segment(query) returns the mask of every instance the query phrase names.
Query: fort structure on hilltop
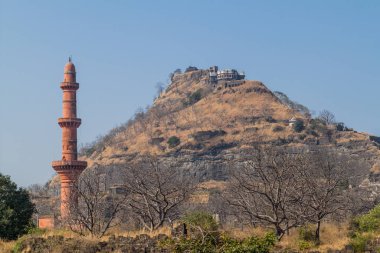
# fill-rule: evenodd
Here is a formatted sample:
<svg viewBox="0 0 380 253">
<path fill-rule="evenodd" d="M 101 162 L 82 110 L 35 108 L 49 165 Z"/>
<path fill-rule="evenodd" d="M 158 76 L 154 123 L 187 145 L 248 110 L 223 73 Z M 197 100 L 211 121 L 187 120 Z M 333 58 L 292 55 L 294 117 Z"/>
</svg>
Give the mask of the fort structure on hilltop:
<svg viewBox="0 0 380 253">
<path fill-rule="evenodd" d="M 231 81 L 244 80 L 245 78 L 245 73 L 241 71 L 237 71 L 236 69 L 227 69 L 219 70 L 218 66 L 213 66 L 209 68 L 209 83 L 213 84 L 217 84 L 220 81 Z"/>
<path fill-rule="evenodd" d="M 182 73 L 180 69 L 178 69 L 172 73 L 171 77 L 171 81 L 179 80 L 183 75 L 190 73 L 190 75 L 197 71 L 197 76 L 205 79 L 207 83 L 213 85 L 214 88 L 220 87 L 224 86 L 225 88 L 239 86 L 245 82 L 245 71 L 239 71 L 235 69 L 231 68 L 219 70 L 219 66 L 212 66 L 207 69 L 199 69 L 194 66 L 190 66 Z"/>
<path fill-rule="evenodd" d="M 62 159 L 57 161 L 52 161 L 52 166 L 57 173 L 59 174 L 61 183 L 61 205 L 60 209 L 61 213 L 61 220 L 66 220 L 69 216 L 72 205 L 77 205 L 77 197 L 74 191 L 74 186 L 80 174 L 87 166 L 87 161 L 78 161 L 77 144 L 77 129 L 81 123 L 81 119 L 77 118 L 76 101 L 76 92 L 79 88 L 79 83 L 76 82 L 76 70 L 74 65 L 69 57 L 69 61 L 64 68 L 64 79 L 60 86 L 63 91 L 63 117 L 58 119 L 58 123 L 62 130 Z"/>
</svg>

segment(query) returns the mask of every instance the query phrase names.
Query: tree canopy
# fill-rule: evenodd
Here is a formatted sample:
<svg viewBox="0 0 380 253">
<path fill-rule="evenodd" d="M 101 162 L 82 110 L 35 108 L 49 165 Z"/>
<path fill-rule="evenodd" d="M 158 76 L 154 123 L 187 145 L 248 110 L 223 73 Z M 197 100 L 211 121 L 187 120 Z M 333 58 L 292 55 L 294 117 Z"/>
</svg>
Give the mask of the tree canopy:
<svg viewBox="0 0 380 253">
<path fill-rule="evenodd" d="M 31 222 L 32 215 L 34 211 L 34 205 L 31 201 L 28 192 L 22 188 L 18 188 L 16 184 L 12 182 L 9 176 L 5 176 L 0 173 L 0 238 L 9 240 L 15 239 L 20 235 L 26 233 L 29 226 L 30 226 Z"/>
</svg>

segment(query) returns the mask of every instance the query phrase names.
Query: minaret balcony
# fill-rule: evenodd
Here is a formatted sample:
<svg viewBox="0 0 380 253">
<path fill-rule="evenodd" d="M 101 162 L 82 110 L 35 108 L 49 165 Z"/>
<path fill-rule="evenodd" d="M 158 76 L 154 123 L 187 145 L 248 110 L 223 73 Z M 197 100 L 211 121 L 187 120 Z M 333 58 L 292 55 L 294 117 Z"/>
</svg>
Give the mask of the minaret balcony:
<svg viewBox="0 0 380 253">
<path fill-rule="evenodd" d="M 66 172 L 66 171 L 68 172 L 71 170 L 83 171 L 87 166 L 87 162 L 86 161 L 70 160 L 61 160 L 57 161 L 53 161 L 52 163 L 52 167 L 59 173 Z"/>
<path fill-rule="evenodd" d="M 62 127 L 74 127 L 78 128 L 81 124 L 81 119 L 79 118 L 60 118 L 58 119 L 58 123 L 62 129 Z"/>
<path fill-rule="evenodd" d="M 79 88 L 79 83 L 69 82 L 61 82 L 60 87 L 63 90 L 78 90 Z"/>
</svg>

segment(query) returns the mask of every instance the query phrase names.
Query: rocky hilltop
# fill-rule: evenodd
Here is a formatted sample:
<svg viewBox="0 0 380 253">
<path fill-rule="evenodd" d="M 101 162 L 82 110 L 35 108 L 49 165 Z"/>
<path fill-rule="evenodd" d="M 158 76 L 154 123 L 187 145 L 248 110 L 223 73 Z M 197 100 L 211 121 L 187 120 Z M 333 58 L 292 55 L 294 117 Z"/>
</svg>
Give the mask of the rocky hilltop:
<svg viewBox="0 0 380 253">
<path fill-rule="evenodd" d="M 261 144 L 280 145 L 291 147 L 307 147 L 313 145 L 323 145 L 335 148 L 340 152 L 362 160 L 361 165 L 358 169 L 358 184 L 374 185 L 369 180 L 376 181 L 377 175 L 380 171 L 379 146 L 379 139 L 375 137 L 349 129 L 342 124 L 331 123 L 327 124 L 319 119 L 311 117 L 306 107 L 293 102 L 283 93 L 270 91 L 261 81 L 241 80 L 221 80 L 211 83 L 209 70 L 200 70 L 193 68 L 184 73 L 177 73 L 172 76 L 170 85 L 158 95 L 151 107 L 137 112 L 134 117 L 126 123 L 112 130 L 108 134 L 81 149 L 82 159 L 89 161 L 89 167 L 101 166 L 109 168 L 109 173 L 143 153 L 155 154 L 165 159 L 179 159 L 183 161 L 186 169 L 193 173 L 200 182 L 213 180 L 222 181 L 226 179 L 227 160 L 235 159 L 251 152 L 253 147 Z M 200 166 L 193 167 L 195 163 Z"/>
</svg>

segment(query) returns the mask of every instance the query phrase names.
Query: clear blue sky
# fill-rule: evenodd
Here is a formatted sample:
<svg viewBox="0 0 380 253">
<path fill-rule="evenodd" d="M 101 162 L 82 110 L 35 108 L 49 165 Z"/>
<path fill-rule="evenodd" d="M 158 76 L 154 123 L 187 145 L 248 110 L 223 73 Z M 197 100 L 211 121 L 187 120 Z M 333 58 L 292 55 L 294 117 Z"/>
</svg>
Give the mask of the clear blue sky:
<svg viewBox="0 0 380 253">
<path fill-rule="evenodd" d="M 335 113 L 337 119 L 358 130 L 380 135 L 379 99 L 380 89 L 380 0 L 352 1 L 306 1 L 230 0 L 146 1 L 96 0 L 88 1 L 68 0 L 64 1 L 38 0 L 0 0 L 0 172 L 11 176 L 21 186 L 45 182 L 54 174 L 50 161 L 60 159 L 61 132 L 56 119 L 61 116 L 62 96 L 59 85 L 63 77 L 63 67 L 69 55 L 73 56 L 80 88 L 78 95 L 78 112 L 83 122 L 79 130 L 79 144 L 93 141 L 96 137 L 130 118 L 139 106 L 145 107 L 151 103 L 157 82 L 166 82 L 169 73 L 175 69 L 193 65 L 204 68 L 214 65 L 245 70 L 248 79 L 261 80 L 271 89 L 284 92 L 291 98 L 317 112 L 325 108 Z"/>
</svg>

